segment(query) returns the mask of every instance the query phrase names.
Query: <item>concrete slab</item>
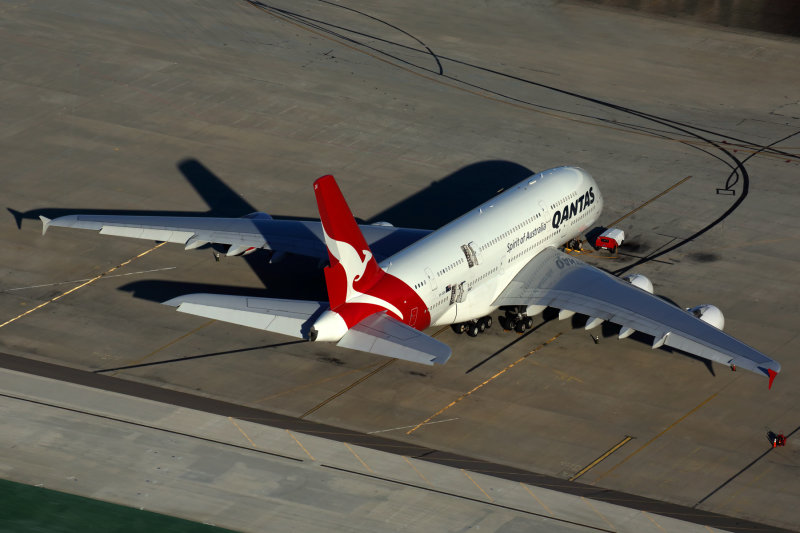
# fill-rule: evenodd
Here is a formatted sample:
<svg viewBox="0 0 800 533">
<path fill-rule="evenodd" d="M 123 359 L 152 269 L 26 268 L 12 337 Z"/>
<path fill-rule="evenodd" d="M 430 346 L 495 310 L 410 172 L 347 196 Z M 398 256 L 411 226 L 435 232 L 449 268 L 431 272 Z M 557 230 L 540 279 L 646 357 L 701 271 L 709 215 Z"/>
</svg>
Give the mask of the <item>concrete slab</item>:
<svg viewBox="0 0 800 533">
<path fill-rule="evenodd" d="M 457 531 L 478 527 L 490 531 L 647 531 L 655 528 L 691 532 L 709 528 L 601 502 L 595 502 L 536 487 L 308 435 L 292 433 L 272 427 L 17 372 L 0 369 L 0 409 L 8 423 L 4 423 L 0 445 L 6 450 L 0 469 L 4 478 L 243 531 L 288 531 L 300 528 L 311 531 L 427 531 L 431 529 Z"/>
</svg>

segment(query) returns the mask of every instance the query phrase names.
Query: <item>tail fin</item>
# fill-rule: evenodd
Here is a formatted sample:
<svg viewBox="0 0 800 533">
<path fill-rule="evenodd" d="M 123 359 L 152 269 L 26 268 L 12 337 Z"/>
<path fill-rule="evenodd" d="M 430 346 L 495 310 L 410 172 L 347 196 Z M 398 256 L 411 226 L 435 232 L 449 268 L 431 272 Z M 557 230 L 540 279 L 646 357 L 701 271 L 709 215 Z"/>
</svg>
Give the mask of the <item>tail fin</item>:
<svg viewBox="0 0 800 533">
<path fill-rule="evenodd" d="M 331 309 L 335 309 L 352 297 L 368 291 L 384 274 L 375 260 L 333 176 L 327 175 L 314 181 L 314 189 L 331 266 L 325 268 L 325 275 Z"/>
</svg>

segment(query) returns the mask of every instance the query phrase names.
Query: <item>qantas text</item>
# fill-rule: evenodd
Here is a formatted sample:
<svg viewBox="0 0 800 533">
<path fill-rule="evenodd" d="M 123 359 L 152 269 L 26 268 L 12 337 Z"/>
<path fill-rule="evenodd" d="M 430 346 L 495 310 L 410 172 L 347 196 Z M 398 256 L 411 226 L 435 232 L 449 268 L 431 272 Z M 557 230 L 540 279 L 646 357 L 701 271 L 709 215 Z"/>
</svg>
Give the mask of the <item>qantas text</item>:
<svg viewBox="0 0 800 533">
<path fill-rule="evenodd" d="M 555 211 L 552 218 L 552 228 L 558 228 L 562 223 L 567 221 L 574 216 L 580 213 L 595 202 L 595 195 L 593 191 L 593 187 L 590 187 L 588 191 L 570 204 L 564 206 L 563 210 Z"/>
</svg>

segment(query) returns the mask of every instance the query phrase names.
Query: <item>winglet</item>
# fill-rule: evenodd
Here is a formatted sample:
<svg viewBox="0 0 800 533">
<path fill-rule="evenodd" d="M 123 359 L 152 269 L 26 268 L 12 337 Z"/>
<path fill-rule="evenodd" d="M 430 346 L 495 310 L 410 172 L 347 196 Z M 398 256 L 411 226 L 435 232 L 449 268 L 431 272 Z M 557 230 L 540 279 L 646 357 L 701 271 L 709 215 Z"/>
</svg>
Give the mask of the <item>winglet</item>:
<svg viewBox="0 0 800 533">
<path fill-rule="evenodd" d="M 769 383 L 768 388 L 771 390 L 772 385 L 774 380 L 777 375 L 777 372 L 771 369 L 767 369 L 768 374 L 769 378 Z"/>
<path fill-rule="evenodd" d="M 42 231 L 42 235 L 44 236 L 50 224 L 51 221 L 52 220 L 44 216 L 40 215 L 39 217 L 43 224 Z"/>
</svg>

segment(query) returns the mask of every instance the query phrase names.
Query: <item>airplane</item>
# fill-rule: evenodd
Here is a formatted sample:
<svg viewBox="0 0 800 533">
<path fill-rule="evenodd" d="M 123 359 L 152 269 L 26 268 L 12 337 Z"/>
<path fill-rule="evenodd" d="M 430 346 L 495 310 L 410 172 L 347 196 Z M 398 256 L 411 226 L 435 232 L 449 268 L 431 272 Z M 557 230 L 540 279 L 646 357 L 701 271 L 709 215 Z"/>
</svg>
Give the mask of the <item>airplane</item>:
<svg viewBox="0 0 800 533">
<path fill-rule="evenodd" d="M 386 222 L 358 225 L 333 175 L 322 176 L 313 183 L 320 221 L 279 220 L 259 211 L 240 218 L 104 215 L 66 215 L 51 220 L 41 215 L 43 236 L 50 226 L 96 230 L 102 234 L 180 243 L 188 250 L 209 244 L 228 245 L 226 256 L 242 256 L 262 248 L 277 254 L 293 253 L 327 260 L 324 276 L 328 294 L 328 302 L 199 293 L 179 296 L 163 303 L 182 312 L 304 339 L 429 365 L 445 363 L 453 352 L 448 345 L 422 332 L 429 327 L 452 325 L 456 331 L 475 336 L 492 325 L 492 314 L 500 311 L 504 327 L 522 332 L 533 326 L 533 316 L 549 308 L 557 309 L 561 320 L 578 313 L 587 316 L 586 330 L 607 322 L 619 325 L 620 340 L 637 331 L 653 337 L 652 349 L 668 346 L 734 368 L 742 368 L 768 377 L 770 389 L 781 364 L 721 331 L 725 320 L 720 310 L 710 304 L 684 310 L 654 295 L 651 282 L 640 273 L 621 279 L 557 249 L 563 244 L 579 237 L 598 220 L 604 201 L 594 178 L 580 167 L 561 167 L 536 173 L 437 230 L 398 228 Z"/>
</svg>

